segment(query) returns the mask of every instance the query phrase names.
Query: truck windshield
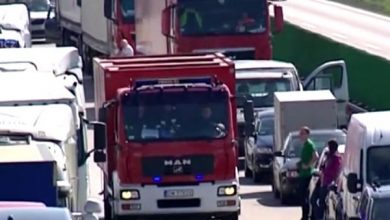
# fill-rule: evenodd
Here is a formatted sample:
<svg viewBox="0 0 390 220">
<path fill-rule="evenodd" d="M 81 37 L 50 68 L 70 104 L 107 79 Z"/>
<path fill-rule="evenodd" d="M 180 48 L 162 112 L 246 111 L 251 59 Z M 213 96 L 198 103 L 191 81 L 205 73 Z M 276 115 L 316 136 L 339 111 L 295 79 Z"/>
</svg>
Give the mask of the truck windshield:
<svg viewBox="0 0 390 220">
<path fill-rule="evenodd" d="M 1 135 L 0 133 L 0 146 L 18 145 L 23 144 L 21 145 L 25 145 L 29 144 L 29 137 L 25 135 Z"/>
<path fill-rule="evenodd" d="M 123 19 L 124 22 L 127 23 L 133 24 L 135 20 L 135 17 L 134 0 L 121 0 L 120 3 L 121 11 Z"/>
<path fill-rule="evenodd" d="M 219 35 L 250 34 L 257 34 L 265 32 L 267 27 L 267 8 L 265 0 L 178 0 L 178 18 L 180 22 L 181 35 L 185 36 L 208 35 Z"/>
<path fill-rule="evenodd" d="M 243 101 L 242 97 L 245 97 L 247 99 L 253 100 L 254 107 L 258 108 L 267 107 L 273 107 L 274 103 L 274 97 L 273 99 L 274 92 L 285 91 L 292 91 L 292 85 L 290 79 L 286 78 L 271 78 L 267 79 L 237 79 L 236 84 L 236 90 L 238 98 L 237 101 L 237 107 L 243 107 Z"/>
<path fill-rule="evenodd" d="M 390 217 L 388 217 L 389 214 L 388 209 L 390 206 L 390 199 L 388 198 L 377 198 L 379 199 L 375 199 L 373 203 L 373 207 L 372 218 L 369 219 L 380 220 L 386 220 Z"/>
<path fill-rule="evenodd" d="M 390 182 L 390 145 L 385 145 L 387 146 L 373 146 L 369 148 L 368 147 L 367 156 L 367 182 L 371 183 L 376 182 L 380 184 L 389 184 Z"/>
<path fill-rule="evenodd" d="M 159 92 L 131 94 L 125 97 L 122 102 L 125 122 L 125 130 L 127 135 L 127 139 L 134 142 L 155 141 L 193 140 L 216 139 L 222 138 L 226 136 L 229 129 L 228 120 L 229 111 L 228 110 L 228 94 L 224 91 L 198 91 L 176 92 Z"/>
<path fill-rule="evenodd" d="M 345 145 L 346 139 L 346 138 L 345 134 L 339 133 L 313 133 L 315 134 L 310 134 L 310 138 L 314 143 L 318 154 L 322 154 L 321 153 L 326 146 L 328 141 L 332 139 L 335 139 L 339 145 Z M 303 147 L 303 144 L 298 135 L 294 135 L 290 140 L 288 144 L 288 146 L 285 153 L 287 157 L 300 157 L 301 152 Z"/>
</svg>

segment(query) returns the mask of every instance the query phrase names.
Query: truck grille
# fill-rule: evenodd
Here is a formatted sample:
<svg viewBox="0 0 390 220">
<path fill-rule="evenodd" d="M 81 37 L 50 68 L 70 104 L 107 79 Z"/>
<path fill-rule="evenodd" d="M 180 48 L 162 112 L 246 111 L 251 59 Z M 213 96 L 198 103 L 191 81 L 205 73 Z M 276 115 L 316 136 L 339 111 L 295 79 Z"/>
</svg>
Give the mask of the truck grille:
<svg viewBox="0 0 390 220">
<path fill-rule="evenodd" d="M 32 20 L 31 23 L 33 25 L 40 25 L 44 23 L 45 21 L 45 19 L 34 19 L 36 20 Z"/>
<path fill-rule="evenodd" d="M 157 204 L 158 208 L 183 208 L 196 207 L 200 207 L 200 199 L 174 199 L 170 200 L 157 200 Z"/>
<path fill-rule="evenodd" d="M 228 51 L 224 52 L 225 56 L 229 57 L 234 60 L 247 59 L 255 59 L 255 50 L 244 50 L 242 51 Z"/>
<path fill-rule="evenodd" d="M 214 169 L 214 157 L 211 155 L 192 155 L 194 156 L 172 157 L 146 157 L 142 159 L 142 169 L 143 175 L 148 177 L 163 176 L 188 175 L 208 175 L 213 173 Z"/>
</svg>

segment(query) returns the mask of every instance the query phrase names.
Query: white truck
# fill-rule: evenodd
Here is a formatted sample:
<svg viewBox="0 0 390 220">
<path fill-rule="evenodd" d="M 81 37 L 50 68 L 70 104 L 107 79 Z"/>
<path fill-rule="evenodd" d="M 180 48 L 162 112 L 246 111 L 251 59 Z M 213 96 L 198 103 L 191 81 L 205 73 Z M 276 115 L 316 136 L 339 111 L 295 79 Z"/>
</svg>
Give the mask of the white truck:
<svg viewBox="0 0 390 220">
<path fill-rule="evenodd" d="M 83 119 L 78 112 L 78 106 L 72 93 L 64 87 L 62 82 L 53 75 L 37 72 L 14 72 L 11 74 L 0 74 L 0 115 L 6 123 L 1 124 L 1 129 L 9 134 L 30 134 L 32 138 L 31 145 L 44 145 L 56 151 L 60 166 L 61 160 L 66 162 L 66 170 L 62 169 L 64 175 L 69 181 L 70 187 L 66 206 L 72 211 L 82 211 L 83 207 L 87 200 L 89 193 L 88 175 L 86 161 L 92 151 L 88 152 L 86 140 L 86 136 L 78 131 L 83 121 Z"/>
<path fill-rule="evenodd" d="M 65 87 L 75 95 L 79 110 L 79 112 L 86 116 L 85 104 L 84 83 L 82 68 L 82 61 L 77 49 L 74 47 L 61 47 L 51 48 L 31 48 L 9 49 L 4 49 L 0 50 L 0 72 L 10 72 L 10 73 L 22 71 L 28 72 L 33 74 L 36 72 L 44 72 L 49 75 L 53 75 L 61 81 L 62 81 Z"/>
<path fill-rule="evenodd" d="M 0 48 L 20 48 L 31 47 L 30 17 L 29 9 L 26 4 L 22 3 L 0 4 Z"/>
<path fill-rule="evenodd" d="M 51 35 L 53 39 L 61 39 L 62 45 L 69 46 L 77 46 L 81 52 L 85 65 L 85 70 L 89 75 L 92 71 L 92 59 L 96 56 L 109 56 L 114 55 L 117 51 L 117 45 L 121 39 L 125 39 L 134 46 L 135 37 L 134 26 L 134 0 L 128 0 L 124 1 L 116 0 L 65 0 L 56 0 L 55 6 L 56 10 L 56 21 L 51 21 L 47 24 L 46 29 L 47 35 Z"/>
<path fill-rule="evenodd" d="M 282 150 L 281 148 L 284 144 L 285 139 L 290 132 L 299 130 L 303 126 L 307 126 L 312 129 L 337 129 L 337 104 L 336 99 L 329 90 L 318 90 L 316 91 L 303 91 L 281 92 L 275 92 L 274 95 L 275 116 L 274 129 L 274 152 Z"/>
</svg>

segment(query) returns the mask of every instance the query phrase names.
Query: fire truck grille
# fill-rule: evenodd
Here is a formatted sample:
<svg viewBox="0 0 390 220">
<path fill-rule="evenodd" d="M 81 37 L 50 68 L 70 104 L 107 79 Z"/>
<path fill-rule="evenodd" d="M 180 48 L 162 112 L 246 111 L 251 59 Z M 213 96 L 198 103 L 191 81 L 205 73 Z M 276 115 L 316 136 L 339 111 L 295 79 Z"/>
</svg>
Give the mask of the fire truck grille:
<svg viewBox="0 0 390 220">
<path fill-rule="evenodd" d="M 200 207 L 200 203 L 201 203 L 200 199 L 196 198 L 198 199 L 182 199 L 158 200 L 157 203 L 158 208 L 185 208 L 196 207 Z"/>
<path fill-rule="evenodd" d="M 172 157 L 146 157 L 142 159 L 143 175 L 147 177 L 164 176 L 187 175 L 208 175 L 213 173 L 214 169 L 214 157 L 211 155 L 192 155 L 194 156 Z"/>
</svg>

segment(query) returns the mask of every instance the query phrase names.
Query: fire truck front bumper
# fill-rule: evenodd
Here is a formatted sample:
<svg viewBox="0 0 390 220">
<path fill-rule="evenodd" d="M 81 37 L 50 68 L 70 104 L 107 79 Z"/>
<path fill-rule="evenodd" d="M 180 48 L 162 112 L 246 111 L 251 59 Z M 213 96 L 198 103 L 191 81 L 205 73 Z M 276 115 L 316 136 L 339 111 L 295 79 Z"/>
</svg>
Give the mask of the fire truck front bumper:
<svg viewBox="0 0 390 220">
<path fill-rule="evenodd" d="M 173 214 L 182 215 L 206 215 L 217 216 L 234 214 L 240 212 L 240 198 L 238 193 L 239 189 L 238 181 L 227 181 L 211 183 L 202 183 L 190 185 L 170 186 L 144 185 L 121 185 L 113 190 L 115 191 L 112 206 L 116 215 L 123 216 L 129 215 L 133 216 L 156 215 L 169 215 Z"/>
</svg>

